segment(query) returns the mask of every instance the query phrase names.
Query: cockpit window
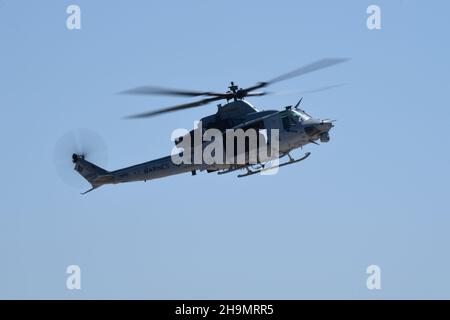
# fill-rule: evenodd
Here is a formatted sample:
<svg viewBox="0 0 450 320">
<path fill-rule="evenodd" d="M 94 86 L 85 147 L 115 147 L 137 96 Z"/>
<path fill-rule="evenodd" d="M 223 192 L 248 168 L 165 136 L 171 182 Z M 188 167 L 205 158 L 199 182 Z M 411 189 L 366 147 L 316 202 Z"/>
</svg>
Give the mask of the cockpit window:
<svg viewBox="0 0 450 320">
<path fill-rule="evenodd" d="M 298 110 L 291 110 L 293 116 L 297 118 L 298 118 L 303 121 L 303 120 L 307 120 L 311 118 L 307 113 L 301 110 L 297 109 Z"/>
<path fill-rule="evenodd" d="M 286 114 L 285 116 L 281 117 L 282 122 L 285 130 L 289 130 L 297 124 L 297 122 L 292 115 Z"/>
</svg>

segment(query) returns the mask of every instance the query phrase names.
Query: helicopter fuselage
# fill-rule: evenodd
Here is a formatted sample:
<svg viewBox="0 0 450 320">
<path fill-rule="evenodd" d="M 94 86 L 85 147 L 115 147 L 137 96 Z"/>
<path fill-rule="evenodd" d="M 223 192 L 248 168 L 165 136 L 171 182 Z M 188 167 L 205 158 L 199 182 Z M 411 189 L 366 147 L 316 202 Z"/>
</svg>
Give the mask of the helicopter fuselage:
<svg viewBox="0 0 450 320">
<path fill-rule="evenodd" d="M 216 113 L 201 119 L 202 126 L 191 131 L 176 140 L 184 141 L 193 136 L 209 132 L 211 138 L 194 145 L 194 160 L 196 155 L 195 151 L 199 145 L 201 150 L 211 148 L 211 156 L 214 161 L 202 161 L 174 161 L 173 155 L 113 171 L 107 171 L 86 160 L 83 154 L 73 154 L 72 159 L 76 169 L 93 187 L 88 192 L 102 185 L 155 179 L 187 172 L 191 172 L 195 175 L 198 170 L 221 174 L 231 172 L 240 169 L 246 169 L 247 173 L 237 176 L 242 177 L 260 173 L 267 173 L 268 169 L 266 165 L 287 155 L 290 161 L 280 164 L 276 161 L 276 168 L 302 161 L 308 157 L 310 153 L 296 160 L 291 157 L 290 151 L 310 143 L 329 142 L 329 132 L 333 125 L 331 120 L 314 119 L 304 111 L 298 108 L 302 99 L 294 107 L 290 106 L 281 111 L 273 110 L 259 111 L 243 99 L 247 97 L 260 97 L 271 93 L 264 91 L 257 91 L 279 82 L 304 75 L 348 61 L 348 58 L 324 58 L 308 64 L 289 72 L 266 81 L 261 81 L 247 87 L 241 88 L 232 81 L 226 92 L 190 90 L 168 88 L 151 86 L 143 86 L 121 92 L 121 93 L 139 95 L 162 95 L 192 97 L 201 97 L 194 101 L 175 105 L 128 116 L 129 119 L 141 119 L 207 105 L 214 102 L 224 100 L 228 102 L 224 105 L 219 105 Z M 223 161 L 223 153 L 215 151 L 224 149 L 223 143 L 220 148 L 216 148 L 216 140 L 221 138 L 231 130 L 235 130 L 242 137 L 241 133 L 245 130 L 251 131 L 254 135 L 240 139 L 241 143 L 235 150 L 233 142 L 230 148 L 228 139 L 225 147 L 226 151 L 236 154 L 237 163 Z M 266 157 L 263 153 L 258 153 L 256 160 L 251 151 L 255 150 L 255 139 L 257 145 L 256 149 L 270 149 L 270 156 Z M 191 148 L 186 148 L 186 144 L 178 155 L 183 157 L 191 155 Z M 224 158 L 230 158 L 228 152 Z M 187 146 L 192 146 L 190 141 Z"/>
<path fill-rule="evenodd" d="M 332 121 L 315 119 L 302 110 L 297 108 L 287 107 L 281 111 L 272 110 L 266 111 L 259 111 L 246 101 L 238 100 L 219 107 L 216 114 L 201 119 L 202 130 L 217 129 L 223 132 L 229 129 L 240 129 L 244 130 L 253 129 L 260 131 L 265 131 L 270 138 L 272 130 L 278 130 L 278 152 L 277 157 L 288 155 L 290 151 L 304 146 L 310 143 L 316 143 L 317 139 L 323 142 L 329 142 L 329 131 L 333 126 Z M 73 160 L 75 164 L 75 169 L 89 181 L 94 188 L 106 184 L 113 184 L 138 181 L 145 181 L 190 172 L 194 174 L 198 171 L 205 171 L 210 172 L 243 169 L 256 164 L 252 163 L 237 164 L 229 163 L 185 163 L 177 164 L 173 162 L 172 155 L 117 170 L 106 172 L 102 171 L 96 174 L 97 167 L 78 155 L 74 155 Z M 202 141 L 202 150 L 208 145 L 209 141 Z M 193 129 L 188 135 L 193 135 L 197 129 Z M 246 154 L 250 150 L 245 150 Z"/>
</svg>

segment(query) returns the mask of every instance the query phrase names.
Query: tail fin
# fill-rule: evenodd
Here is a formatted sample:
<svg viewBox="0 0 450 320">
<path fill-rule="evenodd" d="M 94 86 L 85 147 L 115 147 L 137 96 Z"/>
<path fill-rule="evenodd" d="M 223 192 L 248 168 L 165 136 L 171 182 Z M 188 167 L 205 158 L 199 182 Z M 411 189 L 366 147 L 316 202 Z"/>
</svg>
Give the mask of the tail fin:
<svg viewBox="0 0 450 320">
<path fill-rule="evenodd" d="M 92 187 L 93 188 L 82 194 L 84 194 L 91 191 L 99 187 L 104 184 L 108 183 L 112 183 L 112 177 L 107 170 L 103 169 L 88 161 L 84 159 L 83 155 L 72 154 L 72 160 L 75 165 L 75 170 L 82 176 L 91 184 Z"/>
</svg>

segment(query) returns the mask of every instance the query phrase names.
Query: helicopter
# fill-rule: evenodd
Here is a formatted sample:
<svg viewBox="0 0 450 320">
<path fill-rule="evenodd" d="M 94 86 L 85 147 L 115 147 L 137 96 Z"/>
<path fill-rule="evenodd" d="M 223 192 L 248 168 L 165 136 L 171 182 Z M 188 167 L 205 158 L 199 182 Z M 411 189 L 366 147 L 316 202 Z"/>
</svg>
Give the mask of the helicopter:
<svg viewBox="0 0 450 320">
<path fill-rule="evenodd" d="M 243 151 L 246 156 L 244 162 L 208 163 L 204 161 L 193 163 L 174 163 L 172 155 L 112 171 L 108 171 L 87 160 L 85 154 L 79 153 L 72 153 L 72 160 L 75 170 L 91 184 L 91 188 L 81 194 L 85 194 L 104 185 L 151 180 L 184 173 L 190 173 L 195 176 L 198 171 L 215 172 L 221 175 L 243 169 L 245 173 L 237 175 L 241 178 L 303 161 L 310 156 L 310 152 L 305 153 L 302 157 L 295 159 L 290 155 L 291 151 L 309 144 L 327 143 L 330 139 L 329 131 L 334 127 L 333 120 L 327 119 L 316 119 L 300 108 L 302 99 L 295 105 L 286 107 L 282 110 L 270 110 L 260 111 L 244 98 L 251 97 L 260 97 L 271 93 L 264 91 L 257 91 L 273 84 L 345 62 L 350 59 L 344 58 L 326 58 L 314 62 L 265 82 L 259 82 L 252 86 L 243 89 L 232 81 L 226 92 L 183 90 L 150 86 L 144 86 L 121 92 L 125 94 L 144 95 L 163 95 L 187 97 L 204 97 L 199 100 L 129 116 L 126 118 L 133 119 L 139 119 L 152 117 L 171 112 L 179 111 L 206 105 L 216 101 L 225 100 L 225 104 L 218 104 L 216 113 L 202 118 L 199 122 L 202 126 L 176 139 L 175 143 L 176 147 L 184 140 L 191 140 L 197 132 L 202 133 L 209 129 L 213 129 L 223 134 L 232 129 L 254 129 L 259 132 L 276 130 L 278 136 L 277 151 L 274 156 L 266 158 L 264 162 L 258 158 L 255 163 L 248 161 L 249 148 L 246 143 Z M 277 162 L 275 166 L 268 166 L 268 162 L 286 157 L 287 161 L 281 164 Z M 201 141 L 200 148 L 205 148 L 209 143 Z M 265 135 L 262 139 L 266 138 L 265 144 L 270 143 Z M 183 150 L 177 154 L 183 156 Z M 232 153 L 236 155 L 235 146 Z"/>
</svg>

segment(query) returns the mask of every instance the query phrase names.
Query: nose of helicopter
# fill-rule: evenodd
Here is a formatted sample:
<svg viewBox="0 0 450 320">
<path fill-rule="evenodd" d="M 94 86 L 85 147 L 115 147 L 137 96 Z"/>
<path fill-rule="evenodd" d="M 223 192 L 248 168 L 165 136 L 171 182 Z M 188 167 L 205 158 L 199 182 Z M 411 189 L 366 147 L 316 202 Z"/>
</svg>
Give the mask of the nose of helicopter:
<svg viewBox="0 0 450 320">
<path fill-rule="evenodd" d="M 323 132 L 327 132 L 328 131 L 333 127 L 334 127 L 333 122 L 329 120 L 322 120 L 318 125 L 318 129 Z"/>
<path fill-rule="evenodd" d="M 314 136 L 321 133 L 328 132 L 331 128 L 335 127 L 334 126 L 331 120 L 322 120 L 316 119 L 312 120 L 311 118 L 307 123 L 306 122 L 304 127 L 306 132 L 309 136 Z"/>
</svg>

